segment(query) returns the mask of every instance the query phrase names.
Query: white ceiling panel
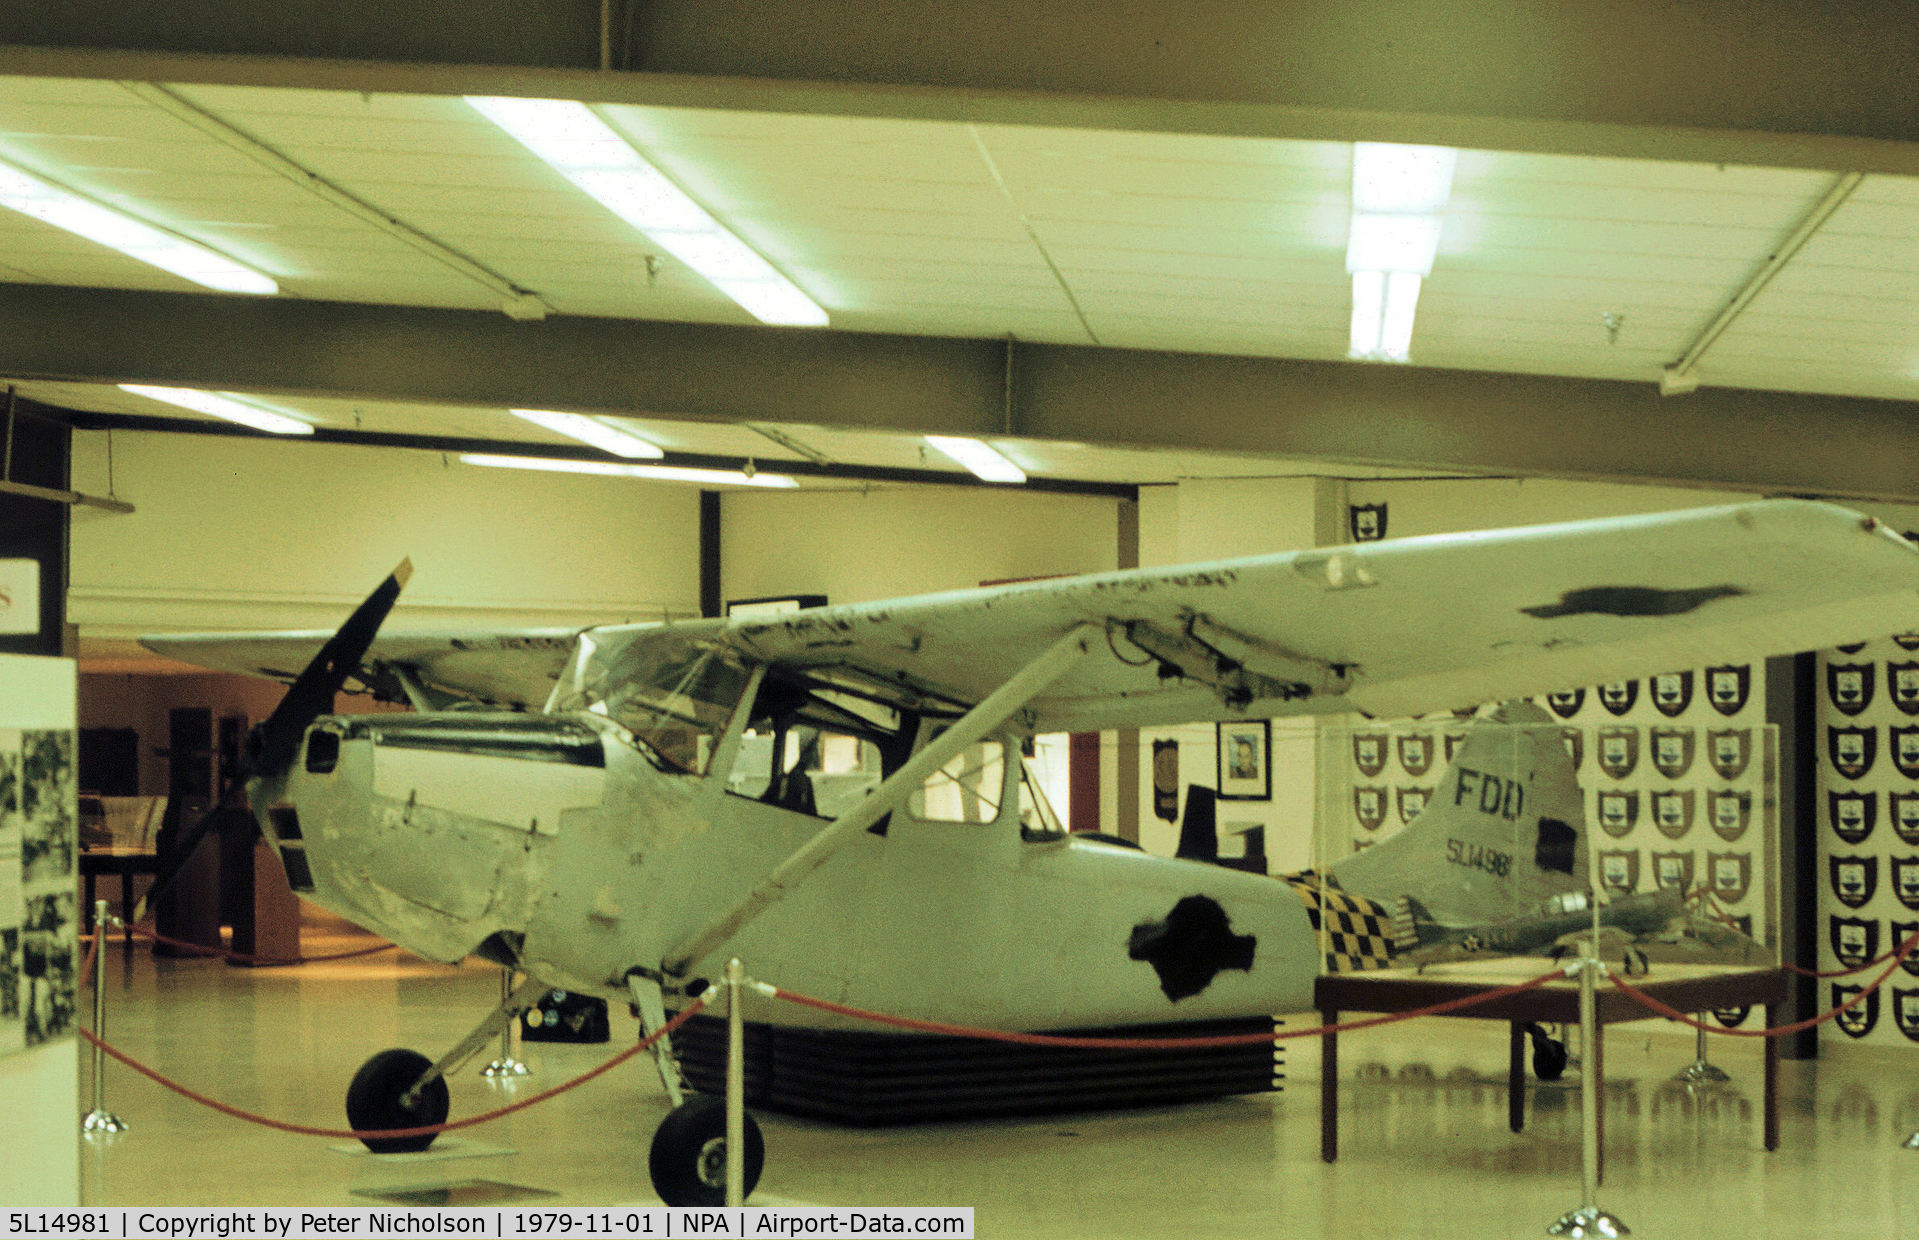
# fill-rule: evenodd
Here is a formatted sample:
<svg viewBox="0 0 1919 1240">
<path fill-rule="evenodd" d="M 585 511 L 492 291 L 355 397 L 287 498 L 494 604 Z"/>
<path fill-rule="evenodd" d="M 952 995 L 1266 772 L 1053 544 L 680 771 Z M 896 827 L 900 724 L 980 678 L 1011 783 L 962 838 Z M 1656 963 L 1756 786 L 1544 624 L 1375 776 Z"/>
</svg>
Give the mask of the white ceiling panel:
<svg viewBox="0 0 1919 1240">
<path fill-rule="evenodd" d="M 826 306 L 836 327 L 851 330 L 1103 343 L 1111 346 L 1315 358 L 1344 357 L 1351 292 L 1343 258 L 1350 216 L 1351 144 L 611 105 L 600 110 L 679 183 Z M 1437 261 L 1421 299 L 1413 350 L 1416 364 L 1652 381 L 1753 275 L 1841 172 L 1461 151 Z M 614 218 L 458 99 L 247 87 L 169 87 L 277 153 L 542 298 L 558 313 L 742 323 L 751 319 L 704 281 L 669 259 L 650 282 L 643 261 L 659 245 Z M 499 295 L 296 185 L 114 83 L 0 78 L 0 154 L 275 273 L 293 296 L 411 305 L 497 307 Z M 1699 362 L 1703 381 L 1911 398 L 1919 351 L 1919 178 L 1869 176 Z M 146 289 L 190 288 L 173 277 L 18 216 L 0 216 L 0 279 Z M 393 427 L 474 426 L 493 414 L 422 407 L 359 413 Z M 770 443 L 746 430 L 669 423 L 685 451 L 744 452 L 711 444 Z M 1607 339 L 1604 314 L 1623 316 L 1616 343 Z M 912 443 L 864 449 L 918 457 Z M 1156 457 L 1139 468 L 1186 468 Z"/>
</svg>

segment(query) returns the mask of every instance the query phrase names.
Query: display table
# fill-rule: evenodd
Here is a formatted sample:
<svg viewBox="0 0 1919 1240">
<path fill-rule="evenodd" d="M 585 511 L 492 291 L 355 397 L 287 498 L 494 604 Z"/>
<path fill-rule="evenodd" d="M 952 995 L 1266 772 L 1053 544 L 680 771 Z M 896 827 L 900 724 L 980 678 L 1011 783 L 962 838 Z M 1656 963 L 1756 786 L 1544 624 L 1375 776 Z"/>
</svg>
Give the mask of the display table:
<svg viewBox="0 0 1919 1240">
<path fill-rule="evenodd" d="M 138 875 L 157 876 L 159 865 L 157 853 L 142 849 L 111 847 L 82 850 L 78 856 L 83 885 L 83 917 L 87 926 L 91 928 L 96 897 L 96 878 L 103 876 L 118 876 L 120 880 L 120 915 L 125 927 L 125 942 L 130 945 L 132 940 L 133 904 L 133 878 Z"/>
<path fill-rule="evenodd" d="M 1315 1004 L 1327 1026 L 1336 1025 L 1342 1012 L 1393 1013 L 1414 1010 L 1528 981 L 1546 969 L 1548 962 L 1531 958 L 1439 964 L 1420 972 L 1408 969 L 1322 976 L 1315 985 Z M 1764 1006 L 1767 1028 L 1779 1025 L 1788 987 L 1785 970 L 1655 963 L 1646 976 L 1628 979 L 1636 988 L 1684 1013 L 1750 1006 Z M 1455 1017 L 1509 1021 L 1510 1027 L 1509 1080 L 1509 1128 L 1518 1133 L 1524 1125 L 1526 1024 L 1579 1023 L 1579 984 L 1565 979 L 1451 1013 Z M 1605 1024 L 1656 1018 L 1652 1012 L 1602 979 L 1596 993 L 1597 1030 L 1589 1054 L 1596 1090 L 1603 1099 L 1603 1036 Z M 1338 1139 L 1337 1032 L 1322 1034 L 1321 1099 L 1321 1151 L 1324 1162 L 1336 1160 Z M 1763 1141 L 1765 1150 L 1777 1149 L 1777 1038 L 1764 1038 Z M 1601 1157 L 1603 1166 L 1604 1106 L 1600 1108 Z"/>
</svg>

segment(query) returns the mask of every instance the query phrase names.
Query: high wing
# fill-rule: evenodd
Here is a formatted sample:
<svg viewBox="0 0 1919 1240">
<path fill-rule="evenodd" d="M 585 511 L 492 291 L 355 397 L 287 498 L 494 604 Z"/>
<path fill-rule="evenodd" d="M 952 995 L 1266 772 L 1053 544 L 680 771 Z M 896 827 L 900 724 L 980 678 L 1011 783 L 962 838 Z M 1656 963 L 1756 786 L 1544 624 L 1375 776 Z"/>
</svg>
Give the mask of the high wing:
<svg viewBox="0 0 1919 1240">
<path fill-rule="evenodd" d="M 783 668 L 841 669 L 907 693 L 974 703 L 1077 624 L 1098 625 L 1105 639 L 1031 703 L 1017 722 L 1030 731 L 1082 731 L 1358 709 L 1374 716 L 1401 716 L 1571 688 L 1660 671 L 1811 649 L 1919 627 L 1919 551 L 1871 518 L 1828 504 L 1780 500 L 1681 512 L 1408 539 L 1159 569 L 1128 571 L 813 610 L 736 622 L 725 629 L 726 640 Z"/>
<path fill-rule="evenodd" d="M 1835 505 L 1780 499 L 1726 507 L 1379 542 L 1168 568 L 1133 570 L 809 610 L 769 618 L 673 623 L 675 635 L 722 642 L 789 673 L 843 681 L 907 705 L 973 705 L 1075 626 L 1096 625 L 1105 637 L 1015 718 L 1025 731 L 1081 731 L 1356 710 L 1385 718 L 1462 707 L 1685 667 L 1806 650 L 1919 627 L 1919 551 L 1876 521 Z M 388 690 L 402 677 L 440 696 L 537 711 L 565 667 L 579 632 L 568 629 L 380 635 L 359 678 Z M 328 633 L 182 635 L 141 639 L 156 652 L 206 667 L 290 680 Z M 600 630 L 641 641 L 652 625 Z"/>
<path fill-rule="evenodd" d="M 579 629 L 532 628 L 513 630 L 461 631 L 380 634 L 374 641 L 355 680 L 382 695 L 404 701 L 402 679 L 409 680 L 439 703 L 454 698 L 505 709 L 540 710 L 576 644 Z M 291 682 L 333 634 L 329 631 L 186 634 L 141 637 L 141 644 L 164 656 L 211 669 Z"/>
</svg>

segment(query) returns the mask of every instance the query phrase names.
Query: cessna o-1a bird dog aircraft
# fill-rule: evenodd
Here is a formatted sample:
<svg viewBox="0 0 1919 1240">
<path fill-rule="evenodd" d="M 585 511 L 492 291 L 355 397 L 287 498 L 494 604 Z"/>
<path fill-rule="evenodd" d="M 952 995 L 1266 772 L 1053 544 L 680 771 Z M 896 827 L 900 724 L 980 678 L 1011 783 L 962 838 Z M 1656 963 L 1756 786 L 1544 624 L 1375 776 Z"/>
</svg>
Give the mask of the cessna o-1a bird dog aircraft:
<svg viewBox="0 0 1919 1240">
<path fill-rule="evenodd" d="M 1322 959 L 1376 964 L 1395 947 L 1323 941 L 1320 910 L 1382 922 L 1403 899 L 1401 948 L 1434 945 L 1433 927 L 1491 926 L 1585 886 L 1587 845 L 1580 799 L 1555 728 L 1480 729 L 1469 735 L 1423 816 L 1394 840 L 1289 882 L 1067 835 L 1023 771 L 1018 744 L 1030 734 L 1351 711 L 1404 717 L 1727 659 L 1802 650 L 1910 628 L 1919 599 L 1919 554 L 1876 521 L 1826 504 L 1771 500 L 1741 506 L 1320 549 L 1187 567 L 1127 571 L 757 618 L 505 633 L 377 635 L 408 570 L 384 582 L 337 633 L 151 638 L 155 651 L 211 667 L 293 681 L 286 698 L 249 740 L 247 796 L 294 889 L 424 957 L 450 963 L 473 953 L 524 972 L 528 980 L 443 1060 L 392 1049 L 370 1059 L 347 1093 L 351 1124 L 365 1132 L 438 1124 L 449 1110 L 444 1077 L 551 987 L 631 1000 L 650 1032 L 740 956 L 757 976 L 845 1004 L 947 1022 L 1039 1031 L 1255 1016 L 1309 1009 Z M 716 1099 L 687 1100 L 663 1039 L 658 1064 L 674 1108 L 652 1143 L 654 1186 L 674 1205 L 723 1200 L 724 1124 Z M 349 680 L 410 701 L 419 713 L 354 717 L 327 713 Z M 746 1189 L 757 1180 L 763 1147 L 749 1126 Z M 422 1148 L 429 1138 L 368 1138 L 374 1149 Z M 808 1024 L 836 1020 L 793 1006 L 777 1019 Z M 1507 719 L 1544 721 L 1524 706 Z"/>
</svg>

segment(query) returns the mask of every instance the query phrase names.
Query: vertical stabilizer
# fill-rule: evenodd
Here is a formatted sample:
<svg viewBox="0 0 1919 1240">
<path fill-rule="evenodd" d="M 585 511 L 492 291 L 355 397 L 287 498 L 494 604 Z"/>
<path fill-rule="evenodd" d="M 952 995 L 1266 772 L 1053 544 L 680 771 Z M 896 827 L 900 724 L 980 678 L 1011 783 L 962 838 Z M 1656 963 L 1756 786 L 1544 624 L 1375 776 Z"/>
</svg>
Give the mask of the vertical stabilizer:
<svg viewBox="0 0 1919 1240">
<path fill-rule="evenodd" d="M 1587 889 L 1587 859 L 1583 799 L 1559 724 L 1536 705 L 1515 701 L 1474 722 L 1422 813 L 1398 835 L 1330 867 L 1341 888 L 1389 907 L 1412 898 L 1433 921 L 1445 925 L 1483 925 L 1516 916 L 1565 891 Z"/>
</svg>

